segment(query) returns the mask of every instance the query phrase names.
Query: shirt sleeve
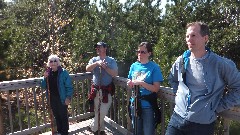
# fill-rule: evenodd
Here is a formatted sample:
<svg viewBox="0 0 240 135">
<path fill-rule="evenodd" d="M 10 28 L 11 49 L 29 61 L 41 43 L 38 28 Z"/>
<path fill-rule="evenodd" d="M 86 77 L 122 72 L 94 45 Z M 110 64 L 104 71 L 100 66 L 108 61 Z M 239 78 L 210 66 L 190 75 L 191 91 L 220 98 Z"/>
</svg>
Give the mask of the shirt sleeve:
<svg viewBox="0 0 240 135">
<path fill-rule="evenodd" d="M 233 61 L 228 60 L 223 62 L 222 61 L 223 65 L 222 75 L 224 79 L 227 84 L 228 88 L 228 92 L 222 97 L 216 110 L 218 113 L 231 108 L 237 105 L 240 105 L 240 73 L 236 67 L 236 66 Z"/>
<path fill-rule="evenodd" d="M 170 73 L 168 77 L 169 85 L 170 83 L 171 88 L 173 88 L 173 92 L 176 93 L 178 88 L 179 83 L 178 78 L 178 69 L 179 71 L 178 67 L 179 69 L 178 65 L 180 64 L 178 64 L 180 61 L 180 57 L 179 57 L 172 66 L 171 71 L 170 69 Z"/>
<path fill-rule="evenodd" d="M 118 68 L 117 63 L 115 59 L 112 59 L 111 66 L 110 68 L 114 70 L 118 70 Z"/>
<path fill-rule="evenodd" d="M 153 82 L 162 82 L 163 80 L 163 76 L 160 68 L 156 63 L 156 66 L 153 73 Z"/>
<path fill-rule="evenodd" d="M 89 65 L 94 63 L 94 59 L 93 61 L 94 58 L 91 58 L 88 63 L 88 65 Z"/>
<path fill-rule="evenodd" d="M 130 67 L 128 77 L 128 79 L 132 80 L 132 76 L 133 68 L 133 63 Z"/>
<path fill-rule="evenodd" d="M 73 90 L 72 81 L 70 76 L 68 72 L 68 71 L 65 70 L 64 72 L 65 76 L 66 80 L 65 78 L 65 82 L 64 85 L 65 83 L 66 94 L 68 98 L 71 98 L 73 94 Z"/>
</svg>

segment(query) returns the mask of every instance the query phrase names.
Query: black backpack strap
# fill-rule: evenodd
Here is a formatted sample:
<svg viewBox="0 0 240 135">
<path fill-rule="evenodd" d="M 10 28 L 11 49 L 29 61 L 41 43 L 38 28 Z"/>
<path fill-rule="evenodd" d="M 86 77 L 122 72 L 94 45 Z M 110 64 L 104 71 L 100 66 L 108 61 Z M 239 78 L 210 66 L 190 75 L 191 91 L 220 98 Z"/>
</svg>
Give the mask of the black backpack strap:
<svg viewBox="0 0 240 135">
<path fill-rule="evenodd" d="M 154 92 L 148 95 L 145 95 L 141 96 L 141 100 L 145 100 L 149 102 L 151 105 L 154 111 L 155 124 L 155 128 L 157 128 L 157 125 L 161 123 L 161 110 L 158 105 L 157 100 L 158 96 L 157 98 L 157 93 Z"/>
</svg>

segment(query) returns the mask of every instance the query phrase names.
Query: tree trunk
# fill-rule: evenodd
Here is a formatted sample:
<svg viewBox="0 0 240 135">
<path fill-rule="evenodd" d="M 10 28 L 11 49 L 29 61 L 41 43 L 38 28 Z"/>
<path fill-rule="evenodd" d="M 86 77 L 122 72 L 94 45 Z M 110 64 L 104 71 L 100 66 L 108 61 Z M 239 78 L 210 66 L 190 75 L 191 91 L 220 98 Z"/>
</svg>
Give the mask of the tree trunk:
<svg viewBox="0 0 240 135">
<path fill-rule="evenodd" d="M 4 126 L 3 122 L 3 118 L 2 107 L 2 100 L 0 96 L 0 135 L 3 135 L 4 133 L 4 131 L 3 126 L 4 128 L 3 124 Z"/>
</svg>

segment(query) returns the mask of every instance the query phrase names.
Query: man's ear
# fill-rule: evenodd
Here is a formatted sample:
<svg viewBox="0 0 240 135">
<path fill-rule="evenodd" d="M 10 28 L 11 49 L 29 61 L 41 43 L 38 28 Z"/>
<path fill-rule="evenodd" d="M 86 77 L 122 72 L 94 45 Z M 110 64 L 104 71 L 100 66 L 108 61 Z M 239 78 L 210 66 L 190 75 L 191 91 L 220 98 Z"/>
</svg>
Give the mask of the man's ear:
<svg viewBox="0 0 240 135">
<path fill-rule="evenodd" d="M 204 35 L 205 43 L 207 43 L 209 39 L 209 36 L 207 34 L 205 37 Z"/>
</svg>

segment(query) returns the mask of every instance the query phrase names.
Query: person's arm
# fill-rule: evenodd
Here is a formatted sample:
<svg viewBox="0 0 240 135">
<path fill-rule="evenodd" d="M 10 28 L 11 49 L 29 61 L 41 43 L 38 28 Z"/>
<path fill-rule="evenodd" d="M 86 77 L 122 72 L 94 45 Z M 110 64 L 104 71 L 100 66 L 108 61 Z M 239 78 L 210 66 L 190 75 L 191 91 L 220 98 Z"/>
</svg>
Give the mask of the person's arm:
<svg viewBox="0 0 240 135">
<path fill-rule="evenodd" d="M 105 63 L 105 60 L 104 60 L 100 63 L 99 64 L 107 73 L 113 77 L 117 76 L 118 74 L 118 69 L 116 61 L 113 59 L 112 58 L 111 64 L 109 67 L 106 61 Z"/>
<path fill-rule="evenodd" d="M 64 74 L 64 79 L 65 77 L 64 83 L 65 85 L 64 86 L 66 90 L 66 95 L 65 104 L 68 105 L 69 105 L 73 94 L 73 88 L 71 78 L 69 75 L 69 74 L 65 69 Z"/>
<path fill-rule="evenodd" d="M 95 68 L 100 64 L 97 62 L 93 62 L 95 63 L 89 64 L 86 66 L 86 71 L 88 72 L 92 72 L 90 71 L 94 70 L 94 68 Z"/>
<path fill-rule="evenodd" d="M 133 64 L 132 64 L 129 69 L 128 77 L 127 82 L 127 86 L 131 88 L 133 88 L 132 77 L 132 70 Z"/>
<path fill-rule="evenodd" d="M 221 99 L 219 103 L 218 108 L 216 110 L 217 114 L 218 113 L 231 108 L 237 105 L 240 105 L 240 73 L 236 67 L 235 63 L 231 62 L 233 61 L 227 60 L 229 61 L 224 61 L 222 62 L 223 66 L 222 74 L 228 86 L 228 90 L 229 90 Z"/>
<path fill-rule="evenodd" d="M 143 81 L 135 80 L 133 81 L 134 85 L 139 85 L 150 91 L 154 92 L 158 92 L 160 87 L 160 82 L 153 82 L 153 84 L 149 84 Z"/>
<path fill-rule="evenodd" d="M 181 57 L 179 57 L 172 66 L 172 67 L 169 74 L 168 79 L 170 85 L 172 89 L 173 87 L 173 92 L 176 93 L 178 88 L 179 83 L 178 78 L 178 67 L 180 60 Z"/>
<path fill-rule="evenodd" d="M 105 69 L 105 71 L 113 77 L 117 76 L 118 74 L 118 70 L 114 69 L 111 69 L 108 67 L 103 68 Z"/>
<path fill-rule="evenodd" d="M 48 72 L 46 71 L 45 70 L 44 75 L 41 80 L 41 87 L 44 89 L 48 88 L 47 87 L 47 81 L 48 77 L 47 79 L 48 75 Z"/>
</svg>

